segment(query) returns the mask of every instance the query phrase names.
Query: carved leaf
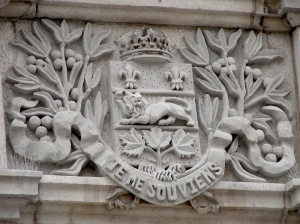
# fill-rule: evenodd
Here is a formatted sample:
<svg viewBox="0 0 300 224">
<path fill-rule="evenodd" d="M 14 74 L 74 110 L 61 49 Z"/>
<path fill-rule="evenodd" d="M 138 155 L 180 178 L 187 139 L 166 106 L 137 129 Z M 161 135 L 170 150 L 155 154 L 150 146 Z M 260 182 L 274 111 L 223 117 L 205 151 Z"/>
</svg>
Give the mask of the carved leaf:
<svg viewBox="0 0 300 224">
<path fill-rule="evenodd" d="M 37 92 L 33 93 L 33 98 L 38 100 L 42 102 L 46 107 L 56 112 L 58 112 L 59 111 L 52 97 L 49 93 L 45 92 Z"/>
<path fill-rule="evenodd" d="M 36 116 L 47 116 L 54 117 L 56 113 L 52 110 L 48 108 L 40 107 L 36 108 L 33 108 L 27 109 L 21 112 L 21 114 L 27 117 Z"/>
<path fill-rule="evenodd" d="M 92 70 L 92 64 L 90 64 L 87 69 L 86 71 L 85 78 L 85 87 L 86 89 L 90 88 L 93 89 L 97 87 L 100 81 L 101 77 L 101 70 L 102 69 L 98 68 L 93 75 Z"/>
<path fill-rule="evenodd" d="M 239 136 L 235 137 L 233 141 L 230 145 L 228 149 L 227 153 L 230 155 L 234 154 L 237 150 L 238 149 L 239 137 L 237 137 Z"/>
<path fill-rule="evenodd" d="M 80 71 L 83 64 L 83 62 L 81 61 L 77 62 L 73 65 L 70 75 L 69 80 L 69 90 L 72 89 L 75 83 L 77 77 Z"/>
<path fill-rule="evenodd" d="M 246 99 L 250 98 L 258 91 L 262 84 L 263 80 L 262 76 L 261 78 L 260 76 L 253 84 L 253 75 L 251 74 L 247 77 L 246 82 L 246 86 L 247 94 Z"/>
<path fill-rule="evenodd" d="M 253 119 L 257 120 L 261 120 L 267 122 L 271 122 L 272 120 L 272 118 L 268 115 L 261 113 L 257 113 L 253 115 L 252 114 Z"/>
<path fill-rule="evenodd" d="M 243 168 L 238 160 L 234 156 L 230 156 L 229 159 L 229 161 L 238 179 L 239 179 L 246 182 L 256 182 L 265 183 L 266 181 L 265 179 L 258 177 L 250 173 L 243 169 Z"/>
<path fill-rule="evenodd" d="M 143 163 L 139 164 L 139 165 L 138 169 L 146 173 L 153 174 L 156 170 L 155 168 L 152 164 L 148 164 Z"/>
<path fill-rule="evenodd" d="M 211 32 L 207 31 L 204 31 L 204 34 L 206 38 L 208 46 L 215 52 L 220 53 L 218 54 L 223 54 L 221 53 L 225 52 L 225 49 L 220 40 L 214 37 L 214 36 Z"/>
<path fill-rule="evenodd" d="M 259 168 L 256 168 L 247 157 L 240 153 L 235 152 L 232 156 L 238 160 L 242 166 L 244 168 L 248 171 L 254 173 L 259 171 Z"/>
<path fill-rule="evenodd" d="M 80 150 L 70 153 L 69 155 L 65 160 L 57 163 L 58 164 L 64 166 L 68 165 L 69 163 L 74 162 L 74 164 L 70 167 L 52 171 L 51 174 L 53 175 L 72 176 L 78 176 L 83 167 L 85 167 L 89 160 L 88 159 L 84 153 Z"/>
<path fill-rule="evenodd" d="M 40 85 L 36 84 L 31 85 L 25 84 L 27 85 L 21 84 L 15 84 L 13 87 L 16 91 L 21 93 L 22 94 L 29 94 L 39 90 L 40 89 Z"/>
<path fill-rule="evenodd" d="M 23 76 L 24 78 L 28 78 L 27 79 L 32 81 L 37 84 L 40 84 L 40 82 L 38 78 L 30 73 L 23 67 L 18 66 L 14 66 L 13 69 L 15 73 L 19 76 Z"/>
<path fill-rule="evenodd" d="M 83 38 L 83 50 L 85 54 L 90 56 L 91 60 L 97 60 L 99 57 L 110 54 L 115 50 L 109 45 L 100 45 L 102 41 L 103 41 L 109 36 L 110 32 L 111 31 L 101 31 L 98 33 L 93 37 L 92 36 L 92 27 L 90 23 L 87 23 L 84 29 Z"/>
<path fill-rule="evenodd" d="M 264 64 L 268 64 L 270 62 L 275 59 L 282 59 L 283 57 L 283 56 L 280 51 L 269 49 L 265 49 L 260 51 L 250 60 L 250 63 Z"/>
<path fill-rule="evenodd" d="M 210 131 L 213 129 L 213 125 L 215 121 L 217 115 L 219 102 L 218 98 L 215 98 L 212 102 L 210 96 L 207 94 L 205 94 L 203 102 L 200 97 L 198 100 L 198 103 L 199 107 L 198 114 L 199 118 L 202 125 L 206 130 L 206 131 Z"/>
<path fill-rule="evenodd" d="M 253 31 L 251 31 L 248 37 L 244 43 L 244 58 L 250 60 L 261 50 L 262 46 L 262 33 L 259 33 L 256 38 L 256 36 Z"/>
<path fill-rule="evenodd" d="M 215 75 L 202 68 L 198 67 L 197 67 L 193 69 L 194 74 L 198 77 L 195 81 L 196 85 L 198 85 L 200 89 L 206 93 L 208 93 L 213 96 L 217 97 L 222 95 L 223 93 L 218 84 L 218 77 Z"/>
<path fill-rule="evenodd" d="M 106 44 L 104 45 L 100 45 L 95 52 L 91 55 L 90 56 L 91 61 L 95 61 L 99 59 L 101 56 L 105 56 L 109 55 L 114 52 L 115 49 L 110 45 Z"/>
<path fill-rule="evenodd" d="M 45 64 L 45 67 L 39 66 L 37 66 L 38 74 L 43 76 L 49 83 L 53 84 L 57 84 L 57 81 L 55 77 L 55 74 L 53 74 L 53 71 L 48 68 L 52 66 L 50 66 L 47 64 Z"/>
<path fill-rule="evenodd" d="M 66 44 L 70 44 L 76 41 L 81 37 L 83 29 L 81 28 L 75 30 L 70 33 L 69 34 L 69 29 L 68 25 L 64 19 L 59 27 L 53 22 L 47 19 L 42 19 L 42 23 L 47 29 L 53 33 L 54 37 L 54 38 L 58 43 L 62 43 L 62 42 Z"/>
<path fill-rule="evenodd" d="M 44 55 L 41 53 L 36 50 L 38 49 L 36 49 L 32 46 L 31 46 L 24 41 L 20 40 L 16 40 L 18 41 L 11 42 L 11 43 L 13 46 L 18 48 L 26 52 L 27 54 L 32 55 L 33 55 L 38 58 L 44 58 Z"/>
<path fill-rule="evenodd" d="M 197 66 L 205 66 L 209 64 L 209 55 L 205 40 L 203 35 L 201 29 L 198 29 L 195 36 L 195 41 L 187 37 L 184 37 L 183 40 L 185 43 L 187 47 L 188 51 L 184 49 L 180 49 L 178 50 L 179 52 L 182 56 L 184 58 L 189 62 L 195 62 L 191 64 L 193 64 Z"/>
<path fill-rule="evenodd" d="M 51 45 L 47 37 L 44 33 L 45 32 L 41 31 L 37 23 L 38 22 L 33 22 L 32 29 L 33 34 L 40 40 L 45 50 L 45 55 L 49 55 L 49 54 L 51 50 Z"/>
<path fill-rule="evenodd" d="M 128 133 L 120 137 L 120 138 L 122 142 L 125 146 L 123 150 L 123 153 L 128 156 L 131 157 L 140 157 L 144 151 L 145 143 L 142 137 L 136 130 L 132 128 L 130 131 L 130 134 Z"/>
<path fill-rule="evenodd" d="M 174 151 L 173 151 L 178 157 L 183 158 L 191 158 L 196 154 L 196 150 L 194 148 L 193 149 L 194 139 L 196 139 L 189 134 L 185 134 L 185 133 L 182 129 L 178 129 L 173 136 L 172 142 L 172 146 L 174 149 Z"/>
<path fill-rule="evenodd" d="M 234 97 L 232 98 L 237 98 L 239 95 L 237 89 L 237 87 L 235 85 L 227 75 L 223 74 L 222 73 L 219 77 L 222 82 L 226 88 L 230 96 Z"/>
<path fill-rule="evenodd" d="M 274 78 L 273 78 L 271 82 L 267 87 L 265 91 L 266 94 L 273 92 L 275 89 L 281 85 L 284 79 L 284 74 L 283 72 L 281 73 Z"/>
<path fill-rule="evenodd" d="M 229 36 L 228 43 L 228 47 L 227 52 L 229 53 L 234 50 L 240 37 L 242 33 L 241 29 L 239 29 L 239 30 L 233 33 Z"/>
<path fill-rule="evenodd" d="M 266 98 L 265 103 L 269 105 L 273 105 L 278 107 L 282 109 L 287 115 L 290 120 L 292 117 L 292 105 L 289 101 L 285 100 L 282 96 L 271 96 Z"/>
<path fill-rule="evenodd" d="M 186 167 L 185 169 L 184 165 L 180 164 L 173 164 L 169 166 L 167 170 L 167 171 L 171 171 L 173 174 L 177 174 L 184 173 L 186 171 Z"/>
<path fill-rule="evenodd" d="M 93 108 L 92 108 L 90 100 L 87 100 L 85 104 L 84 110 L 83 113 L 85 118 L 90 120 L 94 123 L 96 122 L 95 117 L 93 112 Z"/>
<path fill-rule="evenodd" d="M 168 146 L 171 140 L 171 133 L 169 132 L 163 132 L 161 128 L 158 128 L 157 126 L 153 128 L 151 128 L 151 131 L 143 131 L 143 134 L 145 139 L 148 146 L 156 150 L 158 147 L 162 149 Z"/>
</svg>

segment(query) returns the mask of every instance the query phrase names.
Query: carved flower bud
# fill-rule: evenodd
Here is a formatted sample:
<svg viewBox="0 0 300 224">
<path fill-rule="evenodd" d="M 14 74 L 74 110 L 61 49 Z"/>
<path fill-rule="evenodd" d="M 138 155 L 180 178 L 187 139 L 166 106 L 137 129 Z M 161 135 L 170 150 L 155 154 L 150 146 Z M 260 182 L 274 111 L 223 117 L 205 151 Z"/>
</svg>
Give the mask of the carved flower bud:
<svg viewBox="0 0 300 224">
<path fill-rule="evenodd" d="M 78 88 L 73 88 L 70 94 L 70 95 L 72 99 L 73 100 L 77 101 L 78 100 L 79 92 Z"/>
<path fill-rule="evenodd" d="M 63 63 L 61 59 L 59 58 L 58 58 L 54 60 L 54 66 L 55 70 L 61 70 L 62 69 L 62 65 Z"/>
<path fill-rule="evenodd" d="M 221 64 L 218 62 L 214 62 L 212 65 L 212 67 L 213 71 L 217 74 L 220 74 L 221 70 Z"/>
<path fill-rule="evenodd" d="M 32 118 L 31 116 L 28 122 L 28 128 L 32 131 L 33 131 L 38 127 L 41 125 L 41 120 L 40 118 L 36 116 L 32 116 Z"/>
<path fill-rule="evenodd" d="M 67 58 L 74 57 L 75 56 L 75 52 L 71 49 L 67 49 L 65 52 L 66 59 Z"/>
<path fill-rule="evenodd" d="M 46 128 L 47 127 L 41 126 L 40 126 L 36 129 L 35 134 L 35 135 L 38 139 L 39 138 L 46 136 L 48 132 Z"/>
<path fill-rule="evenodd" d="M 75 101 L 69 101 L 69 106 L 71 111 L 75 111 L 76 109 L 76 107 L 77 105 Z"/>
<path fill-rule="evenodd" d="M 226 62 L 225 63 L 225 59 L 221 58 L 217 61 L 219 62 L 221 66 L 225 66 Z"/>
<path fill-rule="evenodd" d="M 72 69 L 73 66 L 76 62 L 75 58 L 71 57 L 70 56 L 67 60 L 67 65 L 68 69 Z"/>
<path fill-rule="evenodd" d="M 263 144 L 261 148 L 261 152 L 265 155 L 268 155 L 266 154 L 272 153 L 273 150 L 271 145 L 269 144 Z"/>
<path fill-rule="evenodd" d="M 278 159 L 281 159 L 283 155 L 283 147 L 281 146 L 275 146 L 273 149 L 273 153 L 275 154 Z"/>
<path fill-rule="evenodd" d="M 262 74 L 261 70 L 256 68 L 257 69 L 253 69 L 252 71 L 254 80 L 255 79 L 257 79 L 262 76 Z"/>
<path fill-rule="evenodd" d="M 234 58 L 232 57 L 228 57 L 228 61 L 229 65 L 231 65 L 235 63 L 236 62 Z"/>
<path fill-rule="evenodd" d="M 76 62 L 81 61 L 83 60 L 83 56 L 80 54 L 75 54 L 74 59 L 75 57 Z"/>
<path fill-rule="evenodd" d="M 51 52 L 51 56 L 53 60 L 58 59 L 59 58 L 60 60 L 61 56 L 61 52 L 57 50 L 55 50 Z"/>
<path fill-rule="evenodd" d="M 39 66 L 44 66 L 45 62 L 45 61 L 41 59 L 37 59 L 36 61 L 36 65 Z"/>
<path fill-rule="evenodd" d="M 34 74 L 36 73 L 37 67 L 35 65 L 31 64 L 27 66 L 26 69 L 29 73 Z"/>
<path fill-rule="evenodd" d="M 247 76 L 251 74 L 252 72 L 252 68 L 250 66 L 246 66 L 245 69 L 245 75 Z"/>
<path fill-rule="evenodd" d="M 29 58 L 28 56 L 26 60 L 27 64 L 32 65 L 36 63 L 36 59 L 35 56 L 29 56 Z"/>
<path fill-rule="evenodd" d="M 52 141 L 51 137 L 46 135 L 46 136 L 41 137 L 39 140 L 41 141 L 45 141 L 52 142 Z"/>
<path fill-rule="evenodd" d="M 263 88 L 266 89 L 268 85 L 272 82 L 272 79 L 270 78 L 264 78 L 263 83 Z"/>
<path fill-rule="evenodd" d="M 49 116 L 44 116 L 41 120 L 42 125 L 48 129 L 51 129 L 52 127 L 52 118 Z"/>
<path fill-rule="evenodd" d="M 270 153 L 266 155 L 265 160 L 272 162 L 276 162 L 277 160 L 277 158 L 275 154 L 271 153 Z"/>
</svg>

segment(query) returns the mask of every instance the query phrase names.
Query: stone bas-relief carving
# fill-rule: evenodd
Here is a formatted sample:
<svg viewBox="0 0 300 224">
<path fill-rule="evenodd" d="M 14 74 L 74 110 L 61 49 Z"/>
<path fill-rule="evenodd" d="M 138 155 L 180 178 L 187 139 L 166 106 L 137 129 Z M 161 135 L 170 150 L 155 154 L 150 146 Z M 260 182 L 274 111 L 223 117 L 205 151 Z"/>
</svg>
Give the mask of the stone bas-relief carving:
<svg viewBox="0 0 300 224">
<path fill-rule="evenodd" d="M 279 87 L 284 80 L 284 74 L 280 73 L 272 78 L 265 78 L 262 70 L 255 67 L 258 63 L 266 64 L 282 57 L 278 51 L 269 49 L 262 49 L 262 34 L 256 35 L 252 30 L 244 42 L 244 58 L 240 66 L 239 61 L 229 56 L 234 51 L 242 33 L 241 29 L 230 35 L 228 41 L 222 28 L 218 33 L 217 38 L 209 31 L 197 30 L 195 40 L 185 37 L 186 49 L 179 49 L 180 53 L 189 64 L 170 63 L 172 58 L 169 41 L 163 33 L 146 28 L 118 38 L 117 44 L 121 49 L 121 59 L 126 61 L 110 61 L 107 65 L 107 74 L 109 79 L 111 126 L 114 141 L 112 149 L 101 139 L 101 131 L 107 108 L 106 100 L 102 102 L 100 90 L 93 101 L 90 94 L 96 89 L 101 77 L 101 70 L 93 71 L 92 62 L 114 51 L 110 45 L 102 43 L 110 33 L 105 30 L 93 35 L 91 25 L 71 31 L 64 20 L 60 26 L 48 20 L 42 20 L 43 27 L 49 30 L 56 45 L 51 45 L 48 37 L 37 23 L 33 23 L 32 32 L 21 31 L 25 41 L 16 41 L 12 44 L 28 54 L 27 66 L 14 66 L 14 74 L 7 78 L 17 93 L 30 95 L 26 97 L 15 97 L 8 111 L 8 117 L 12 120 L 8 133 L 13 150 L 18 154 L 28 158 L 34 157 L 37 161 L 58 164 L 64 167 L 52 173 L 62 175 L 78 175 L 82 168 L 90 161 L 105 175 L 109 176 L 125 190 L 135 195 L 133 201 L 126 205 L 121 201 L 116 201 L 120 195 L 127 194 L 123 190 L 114 192 L 109 195 L 112 207 L 135 207 L 140 198 L 151 203 L 164 206 L 176 205 L 189 200 L 195 209 L 203 212 L 193 198 L 204 193 L 209 196 L 214 204 L 205 210 L 217 212 L 217 201 L 206 192 L 223 177 L 226 162 L 230 164 L 239 180 L 251 182 L 267 182 L 263 177 L 276 177 L 284 174 L 295 164 L 292 128 L 289 120 L 292 116 L 290 103 L 285 99 L 289 92 Z M 200 149 L 198 121 L 201 129 L 207 134 L 207 146 L 205 150 Z M 82 41 L 82 53 L 69 48 L 70 43 Z M 198 94 L 194 91 L 192 71 L 196 77 L 194 81 L 200 93 L 205 96 L 195 99 Z M 215 62 L 210 62 L 211 50 L 222 57 Z"/>
</svg>

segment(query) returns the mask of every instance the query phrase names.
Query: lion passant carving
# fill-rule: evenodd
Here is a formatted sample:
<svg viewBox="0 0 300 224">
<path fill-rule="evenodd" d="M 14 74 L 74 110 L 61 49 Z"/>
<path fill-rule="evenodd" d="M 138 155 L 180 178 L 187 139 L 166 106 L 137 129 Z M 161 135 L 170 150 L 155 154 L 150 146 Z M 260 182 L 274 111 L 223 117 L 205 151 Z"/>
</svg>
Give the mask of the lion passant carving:
<svg viewBox="0 0 300 224">
<path fill-rule="evenodd" d="M 161 99 L 158 103 L 150 104 L 147 101 L 139 92 L 132 93 L 128 91 L 117 91 L 115 93 L 116 101 L 121 110 L 126 118 L 122 119 L 119 123 L 124 125 L 131 124 L 156 124 L 164 126 L 171 125 L 175 123 L 176 119 L 186 121 L 186 126 L 193 127 L 194 125 L 194 121 L 190 115 L 191 111 L 191 107 L 190 103 L 183 99 L 175 97 L 165 97 Z"/>
</svg>

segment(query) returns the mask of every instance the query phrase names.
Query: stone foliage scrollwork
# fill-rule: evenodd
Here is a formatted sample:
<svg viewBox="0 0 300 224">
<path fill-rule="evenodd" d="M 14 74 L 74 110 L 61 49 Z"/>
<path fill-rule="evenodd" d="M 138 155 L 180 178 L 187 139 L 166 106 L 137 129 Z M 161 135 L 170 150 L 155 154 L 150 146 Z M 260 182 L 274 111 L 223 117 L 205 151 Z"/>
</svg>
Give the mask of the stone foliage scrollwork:
<svg viewBox="0 0 300 224">
<path fill-rule="evenodd" d="M 252 174 L 261 171 L 264 175 L 273 177 L 281 175 L 289 170 L 293 165 L 295 161 L 293 150 L 293 137 L 291 125 L 289 121 L 292 115 L 292 110 L 291 103 L 285 98 L 290 92 L 290 90 L 281 90 L 280 86 L 284 80 L 284 73 L 280 73 L 271 78 L 264 77 L 263 72 L 258 68 L 254 68 L 252 64 L 259 65 L 265 65 L 276 59 L 280 59 L 283 57 L 279 51 L 271 49 L 262 49 L 262 32 L 257 35 L 252 31 L 249 34 L 243 45 L 243 60 L 240 66 L 237 66 L 236 61 L 233 57 L 229 57 L 229 54 L 233 52 L 242 34 L 241 30 L 232 33 L 227 40 L 224 30 L 220 29 L 216 37 L 209 31 L 202 31 L 198 28 L 194 40 L 187 37 L 183 38 L 187 48 L 177 50 L 187 62 L 194 64 L 194 73 L 197 77 L 195 83 L 203 93 L 205 93 L 204 99 L 198 99 L 199 110 L 198 115 L 200 123 L 209 137 L 209 144 L 214 143 L 216 138 L 221 134 L 219 128 L 230 130 L 239 136 L 232 139 L 227 150 L 226 159 L 232 166 L 239 179 L 246 181 L 266 181 Z M 243 142 L 248 149 L 247 157 L 239 152 L 239 142 Z M 220 55 L 220 59 L 211 63 L 210 60 L 209 50 L 210 50 Z M 220 99 L 222 102 L 222 114 L 220 122 L 216 120 Z M 256 113 L 252 114 L 244 113 L 249 109 L 254 107 L 261 107 Z M 277 134 L 270 127 L 270 122 L 277 122 Z M 235 101 L 236 109 L 228 107 L 232 99 Z M 279 137 L 279 144 L 276 140 L 277 136 Z M 235 127 L 230 125 L 235 123 Z M 238 131 L 239 128 L 244 129 Z M 243 133 L 248 136 L 243 136 Z"/>
</svg>

